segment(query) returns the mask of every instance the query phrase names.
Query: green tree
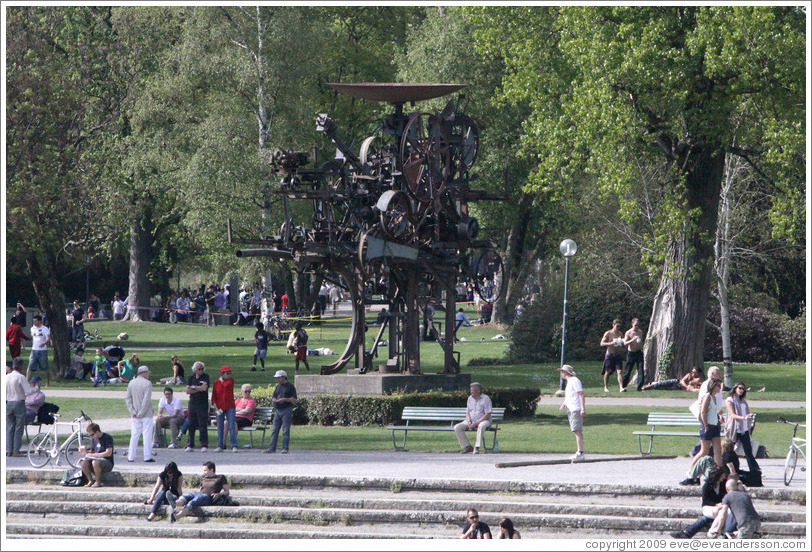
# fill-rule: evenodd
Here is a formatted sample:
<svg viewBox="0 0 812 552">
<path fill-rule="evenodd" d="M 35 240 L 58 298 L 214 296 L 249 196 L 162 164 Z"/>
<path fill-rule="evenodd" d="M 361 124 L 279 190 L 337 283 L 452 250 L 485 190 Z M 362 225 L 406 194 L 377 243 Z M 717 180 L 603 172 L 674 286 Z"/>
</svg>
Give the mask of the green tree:
<svg viewBox="0 0 812 552">
<path fill-rule="evenodd" d="M 105 24 L 89 8 L 14 7 L 7 10 L 7 173 L 7 265 L 20 267 L 16 260 L 23 259 L 40 304 L 50 321 L 54 351 L 53 372 L 58 373 L 69 363 L 68 330 L 64 314 L 65 300 L 59 284 L 60 278 L 84 263 L 84 255 L 97 252 L 112 230 L 97 216 L 96 199 L 104 194 L 101 176 L 112 161 L 102 154 L 100 146 L 108 132 L 115 132 L 121 107 L 108 56 L 112 36 Z"/>
<path fill-rule="evenodd" d="M 620 216 L 633 219 L 640 208 L 633 190 L 640 184 L 632 160 L 638 156 L 665 164 L 667 170 L 660 184 L 667 190 L 642 255 L 654 278 L 659 278 L 645 350 L 647 376 L 663 373 L 673 376 L 701 362 L 710 290 L 713 283 L 713 248 L 725 156 L 727 152 L 745 156 L 772 180 L 780 193 L 772 208 L 775 231 L 800 239 L 799 226 L 803 226 L 804 76 L 804 13 L 795 7 L 568 7 L 564 8 L 482 8 L 477 11 L 486 29 L 476 38 L 482 50 L 501 50 L 509 66 L 502 94 L 511 101 L 529 101 L 533 112 L 524 125 L 524 146 L 539 158 L 539 169 L 531 179 L 533 188 L 542 191 L 566 187 L 582 174 L 591 175 L 604 194 L 620 198 Z M 657 366 L 660 358 L 674 358 L 668 366 Z M 738 134 L 735 146 L 732 137 L 736 128 L 748 130 Z"/>
</svg>

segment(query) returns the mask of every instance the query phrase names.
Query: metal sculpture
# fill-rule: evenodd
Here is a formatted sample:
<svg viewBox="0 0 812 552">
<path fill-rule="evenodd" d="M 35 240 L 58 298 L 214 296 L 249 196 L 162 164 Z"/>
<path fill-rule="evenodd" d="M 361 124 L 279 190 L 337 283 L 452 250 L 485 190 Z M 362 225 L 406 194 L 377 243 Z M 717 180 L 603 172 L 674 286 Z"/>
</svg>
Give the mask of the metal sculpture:
<svg viewBox="0 0 812 552">
<path fill-rule="evenodd" d="M 323 375 L 341 371 L 353 357 L 360 374 L 369 371 L 384 333 L 388 327 L 388 371 L 420 374 L 420 312 L 445 302 L 445 334 L 429 320 L 433 335 L 444 351 L 444 373 L 459 373 L 459 355 L 454 350 L 455 336 L 456 290 L 458 281 L 475 285 L 483 301 L 492 302 L 501 294 L 502 262 L 490 241 L 478 239 L 479 225 L 468 213 L 469 201 L 505 199 L 498 195 L 471 189 L 469 170 L 477 158 L 479 143 L 476 121 L 458 110 L 451 99 L 440 113 L 404 112 L 404 104 L 439 97 L 465 88 L 461 84 L 435 84 L 358 83 L 354 84 L 328 84 L 337 91 L 358 98 L 392 103 L 395 111 L 385 118 L 376 134 L 365 139 L 357 153 L 340 139 L 336 123 L 325 114 L 317 115 L 317 131 L 326 134 L 342 155 L 318 167 L 313 153 L 313 167 L 307 167 L 311 156 L 306 152 L 278 151 L 269 158 L 272 171 L 281 177 L 279 192 L 283 199 L 285 221 L 278 236 L 262 240 L 233 238 L 229 221 L 229 242 L 259 244 L 268 248 L 238 250 L 237 256 L 266 256 L 295 263 L 299 270 L 315 272 L 348 290 L 352 305 L 352 327 L 347 345 L 336 362 L 320 367 Z M 377 293 L 387 298 L 390 313 L 369 349 L 365 343 L 365 307 Z M 290 200 L 311 200 L 314 207 L 311 226 L 294 226 L 291 217 Z"/>
</svg>

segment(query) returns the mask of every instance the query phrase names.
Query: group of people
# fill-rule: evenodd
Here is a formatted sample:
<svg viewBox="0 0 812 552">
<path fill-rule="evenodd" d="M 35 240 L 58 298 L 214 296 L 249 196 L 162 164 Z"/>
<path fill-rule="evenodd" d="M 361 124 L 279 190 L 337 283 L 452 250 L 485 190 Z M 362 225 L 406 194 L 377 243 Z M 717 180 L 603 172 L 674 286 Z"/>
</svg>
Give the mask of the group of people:
<svg viewBox="0 0 812 552">
<path fill-rule="evenodd" d="M 480 521 L 479 514 L 475 508 L 468 508 L 466 516 L 466 521 L 462 527 L 461 539 L 494 539 L 490 527 L 484 522 Z M 510 518 L 504 517 L 498 521 L 499 531 L 497 539 L 521 539 L 521 534 L 514 528 L 514 524 Z"/>
</svg>

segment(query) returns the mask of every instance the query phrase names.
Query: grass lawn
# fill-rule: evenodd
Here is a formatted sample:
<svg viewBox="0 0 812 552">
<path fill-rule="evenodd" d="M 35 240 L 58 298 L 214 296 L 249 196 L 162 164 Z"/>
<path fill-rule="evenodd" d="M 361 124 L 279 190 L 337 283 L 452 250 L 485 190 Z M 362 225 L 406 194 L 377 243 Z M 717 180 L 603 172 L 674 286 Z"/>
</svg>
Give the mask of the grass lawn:
<svg viewBox="0 0 812 552">
<path fill-rule="evenodd" d="M 272 376 L 274 370 L 281 369 L 292 371 L 294 364 L 293 355 L 287 354 L 283 342 L 271 342 L 266 361 L 266 372 L 251 372 L 254 327 L 223 326 L 209 327 L 198 324 L 125 323 L 104 321 L 85 324 L 92 333 L 98 326 L 105 345 L 115 342 L 115 336 L 122 331 L 129 333 L 130 339 L 122 344 L 128 355 L 137 351 L 143 363 L 151 367 L 153 380 L 171 375 L 170 354 L 178 354 L 188 373 L 194 360 L 202 360 L 211 374 L 216 374 L 220 365 L 231 365 L 237 385 L 249 383 L 255 386 L 275 385 Z M 542 394 L 550 394 L 558 388 L 558 358 L 539 364 L 502 364 L 497 362 L 487 366 L 468 366 L 470 360 L 481 358 L 501 359 L 509 346 L 511 340 L 492 340 L 502 330 L 489 326 L 461 328 L 458 336 L 467 340 L 454 346 L 460 353 L 462 369 L 486 387 L 512 387 L 539 388 Z M 807 384 L 804 364 L 736 364 L 734 368 L 736 381 L 741 379 L 754 390 L 766 387 L 765 393 L 752 393 L 748 396 L 754 400 L 790 400 L 805 401 Z M 329 316 L 320 326 L 312 325 L 307 327 L 310 348 L 326 347 L 338 352 L 343 351 L 349 334 L 349 322 L 344 315 L 332 320 Z M 609 396 L 633 398 L 637 393 L 631 384 L 629 393 L 619 394 L 616 379 L 609 384 L 610 393 L 604 393 L 601 373 L 601 352 L 597 346 L 594 361 L 571 361 L 589 396 Z M 421 362 L 424 373 L 434 373 L 442 371 L 442 350 L 438 344 L 424 341 L 421 345 Z M 317 373 L 322 362 L 332 362 L 338 357 L 309 357 L 312 371 Z M 646 391 L 645 396 L 677 397 L 686 394 L 676 391 Z M 78 382 L 56 382 L 54 387 L 87 388 L 89 384 Z M 370 326 L 366 344 L 370 346 L 376 334 L 376 327 Z M 375 365 L 382 363 L 387 349 L 381 347 Z M 93 359 L 93 342 L 88 342 L 86 356 Z M 108 389 L 123 389 L 123 385 L 115 385 Z M 705 369 L 715 362 L 706 362 Z"/>
<path fill-rule="evenodd" d="M 115 342 L 116 334 L 127 332 L 131 339 L 122 343 L 128 355 L 137 351 L 143 363 L 151 367 L 153 380 L 171 375 L 170 354 L 178 354 L 188 373 L 194 360 L 203 360 L 211 374 L 216 374 L 220 365 L 230 364 L 238 386 L 247 382 L 255 386 L 275 385 L 272 376 L 275 369 L 293 370 L 293 357 L 285 352 L 283 342 L 271 342 L 265 372 L 251 372 L 254 327 L 221 326 L 211 327 L 190 324 L 124 323 L 102 321 L 85 325 L 92 333 L 98 326 L 105 345 Z M 600 350 L 596 346 L 596 359 L 571 362 L 584 385 L 587 398 L 599 396 L 624 397 L 629 405 L 619 407 L 589 406 L 585 429 L 587 450 L 595 453 L 638 454 L 638 444 L 631 431 L 645 428 L 646 415 L 653 408 L 635 404 L 638 397 L 691 397 L 686 392 L 656 391 L 619 393 L 615 381 L 608 394 L 603 392 Z M 552 394 L 558 387 L 558 358 L 539 364 L 507 364 L 496 362 L 487 366 L 468 366 L 469 360 L 477 358 L 501 359 L 511 341 L 490 339 L 502 331 L 494 326 L 462 328 L 458 335 L 466 340 L 455 345 L 461 356 L 462 370 L 487 387 L 526 387 L 538 389 L 544 394 Z M 575 443 L 563 414 L 553 407 L 539 407 L 535 418 L 507 421 L 500 431 L 500 452 L 571 452 Z M 751 400 L 806 400 L 807 381 L 804 364 L 735 365 L 736 376 L 755 390 L 766 386 L 766 392 L 747 394 Z M 296 426 L 293 431 L 294 447 L 301 449 L 346 449 L 391 450 L 391 433 L 379 427 L 338 427 Z M 51 388 L 87 389 L 87 397 L 74 399 L 64 398 L 56 399 L 66 420 L 71 420 L 81 408 L 93 418 L 128 418 L 124 400 L 103 398 L 108 391 L 125 389 L 124 385 L 93 388 L 86 382 L 56 381 Z M 784 456 L 791 433 L 789 426 L 774 423 L 778 415 L 800 420 L 807 418 L 805 410 L 759 410 L 755 439 L 765 444 L 772 456 Z M 338 352 L 344 349 L 349 332 L 349 320 L 340 316 L 333 319 L 329 317 L 319 326 L 308 326 L 310 348 L 328 347 Z M 422 432 L 409 436 L 408 449 L 418 451 L 456 451 L 458 447 L 452 433 Z M 423 372 L 432 373 L 442 370 L 442 349 L 435 343 L 423 342 L 420 347 Z M 655 440 L 654 453 L 685 455 L 693 444 L 687 437 Z M 321 361 L 333 361 L 333 357 L 309 357 L 312 371 L 317 373 Z M 127 445 L 129 432 L 115 436 L 118 446 Z M 371 325 L 366 339 L 369 346 L 378 331 Z M 93 342 L 88 342 L 86 357 L 93 358 Z M 248 434 L 240 433 L 240 444 L 248 444 Z M 209 439 L 217 438 L 213 429 Z"/>
</svg>

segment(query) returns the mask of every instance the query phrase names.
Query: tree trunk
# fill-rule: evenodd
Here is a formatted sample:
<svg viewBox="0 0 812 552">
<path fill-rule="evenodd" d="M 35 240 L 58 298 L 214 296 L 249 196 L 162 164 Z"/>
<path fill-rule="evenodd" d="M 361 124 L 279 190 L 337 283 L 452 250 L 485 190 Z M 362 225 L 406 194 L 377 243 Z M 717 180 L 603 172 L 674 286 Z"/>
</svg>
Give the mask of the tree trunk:
<svg viewBox="0 0 812 552">
<path fill-rule="evenodd" d="M 521 297 L 523 290 L 541 250 L 546 241 L 547 233 L 542 233 L 537 239 L 531 250 L 527 251 L 528 247 L 528 230 L 533 209 L 533 195 L 523 193 L 518 202 L 516 219 L 510 230 L 504 260 L 504 272 L 505 292 L 501 299 L 496 301 L 492 315 L 492 319 L 495 324 L 512 324 L 515 319 L 516 308 Z"/>
<path fill-rule="evenodd" d="M 67 324 L 65 313 L 65 300 L 56 278 L 56 263 L 50 252 L 46 249 L 43 253 L 45 257 L 41 262 L 36 253 L 32 253 L 26 257 L 26 264 L 41 308 L 47 315 L 53 349 L 53 358 L 50 364 L 50 371 L 53 378 L 61 377 L 65 369 L 70 363 L 70 329 Z"/>
<path fill-rule="evenodd" d="M 728 298 L 729 275 L 731 256 L 732 239 L 731 230 L 731 217 L 732 187 L 737 176 L 736 164 L 732 155 L 726 155 L 725 170 L 720 200 L 718 225 L 716 234 L 715 253 L 715 269 L 717 280 L 717 291 L 720 310 L 720 331 L 722 343 L 725 387 L 733 388 L 733 372 L 730 327 L 730 314 Z"/>
<path fill-rule="evenodd" d="M 140 216 L 136 216 L 130 225 L 130 256 L 129 271 L 128 310 L 124 320 L 136 322 L 149 320 L 149 314 L 150 286 L 149 275 L 152 253 L 152 235 L 148 226 L 152 224 L 152 210 L 149 204 L 151 198 L 144 198 L 144 205 L 140 211 Z"/>
<path fill-rule="evenodd" d="M 684 159 L 679 159 L 680 166 L 688 167 L 685 177 L 686 200 L 685 213 L 697 212 L 696 217 L 685 225 L 686 230 L 670 239 L 662 278 L 654 301 L 649 330 L 644 350 L 645 373 L 648 381 L 678 377 L 690 370 L 694 366 L 702 366 L 706 323 L 711 286 L 714 282 L 713 263 L 713 248 L 717 225 L 720 193 L 724 164 L 724 156 L 720 149 L 703 146 L 694 146 Z"/>
</svg>

